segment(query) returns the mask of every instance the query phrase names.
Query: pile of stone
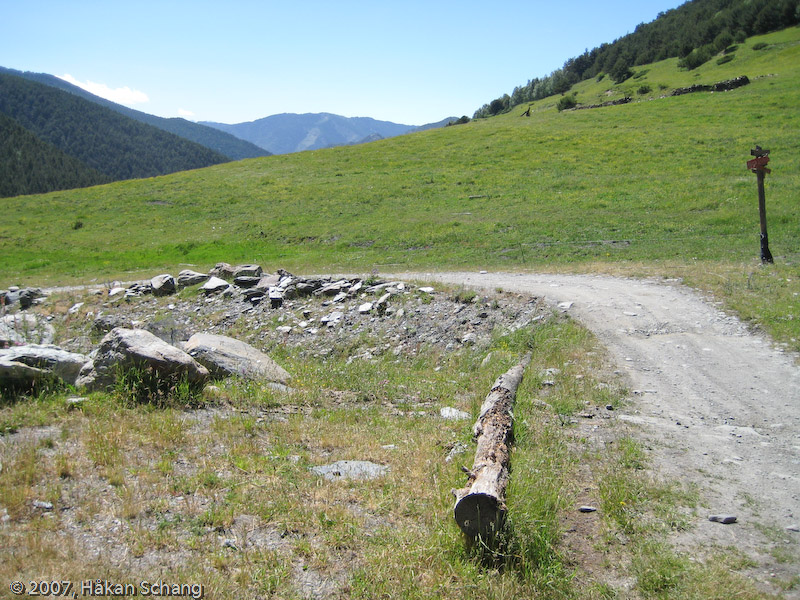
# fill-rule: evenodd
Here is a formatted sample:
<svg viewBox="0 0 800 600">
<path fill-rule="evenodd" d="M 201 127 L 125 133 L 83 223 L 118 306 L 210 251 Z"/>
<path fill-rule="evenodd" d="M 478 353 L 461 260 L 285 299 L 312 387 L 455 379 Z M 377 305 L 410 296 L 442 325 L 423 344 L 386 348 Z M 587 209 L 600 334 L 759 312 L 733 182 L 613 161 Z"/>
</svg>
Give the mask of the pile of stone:
<svg viewBox="0 0 800 600">
<path fill-rule="evenodd" d="M 163 274 L 129 286 L 114 285 L 86 292 L 88 297 L 67 310 L 49 310 L 46 318 L 34 310 L 13 310 L 0 321 L 0 347 L 13 346 L 14 354 L 0 354 L 0 387 L 29 388 L 54 376 L 70 385 L 91 389 L 108 389 L 121 369 L 143 367 L 155 373 L 172 373 L 198 384 L 230 375 L 269 382 L 271 387 L 285 387 L 290 377 L 264 353 L 275 347 L 298 347 L 302 356 L 323 357 L 342 346 L 355 348 L 347 359 L 372 361 L 385 354 L 414 356 L 422 346 L 435 346 L 446 352 L 465 346 L 487 346 L 497 328 L 513 331 L 543 317 L 541 304 L 535 299 L 504 294 L 501 302 L 471 295 L 468 301 L 452 295 L 398 281 L 351 277 L 302 277 L 280 269 L 274 273 L 265 273 L 260 266 L 219 263 L 207 273 L 185 270 L 176 275 Z M 54 332 L 51 321 L 63 332 L 60 347 L 53 346 Z M 194 285 L 196 292 L 171 297 L 177 290 Z M 91 340 L 103 337 L 99 344 Z"/>
<path fill-rule="evenodd" d="M 0 349 L 0 390 L 10 394 L 29 391 L 59 382 L 87 391 L 109 390 L 113 388 L 119 376 L 134 369 L 156 376 L 166 382 L 184 381 L 198 389 L 211 380 L 234 376 L 241 378 L 286 386 L 291 376 L 268 356 L 248 344 L 226 336 L 197 333 L 179 347 L 166 342 L 147 330 L 115 327 L 104 336 L 96 350 L 89 355 L 71 352 L 51 344 L 23 343 Z"/>
<path fill-rule="evenodd" d="M 749 84 L 751 80 L 746 76 L 741 76 L 733 79 L 717 82 L 713 84 L 697 84 L 683 88 L 678 88 L 672 91 L 671 96 L 677 96 L 691 93 L 702 92 L 718 92 L 729 91 Z"/>
</svg>

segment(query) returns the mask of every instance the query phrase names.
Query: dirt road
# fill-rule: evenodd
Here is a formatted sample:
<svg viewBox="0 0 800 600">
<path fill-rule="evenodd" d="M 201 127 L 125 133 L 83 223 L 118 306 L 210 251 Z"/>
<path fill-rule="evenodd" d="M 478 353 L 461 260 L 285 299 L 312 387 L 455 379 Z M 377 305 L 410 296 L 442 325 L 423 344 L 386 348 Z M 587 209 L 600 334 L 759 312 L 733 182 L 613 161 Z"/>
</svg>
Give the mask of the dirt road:
<svg viewBox="0 0 800 600">
<path fill-rule="evenodd" d="M 591 276 L 472 273 L 415 273 L 404 277 L 460 284 L 476 288 L 522 292 L 543 297 L 582 322 L 605 344 L 620 370 L 628 375 L 633 396 L 631 403 L 619 418 L 629 423 L 652 449 L 653 466 L 662 476 L 699 484 L 704 502 L 691 529 L 673 541 L 691 552 L 710 545 L 733 546 L 749 555 L 759 564 L 751 575 L 765 582 L 778 577 L 785 581 L 800 576 L 800 372 L 795 356 L 780 351 L 765 337 L 751 333 L 735 318 L 723 313 L 693 291 L 675 282 Z M 707 520 L 708 515 L 721 513 L 736 515 L 739 521 L 729 526 Z M 791 590 L 786 597 L 800 597 L 800 590 Z"/>
</svg>

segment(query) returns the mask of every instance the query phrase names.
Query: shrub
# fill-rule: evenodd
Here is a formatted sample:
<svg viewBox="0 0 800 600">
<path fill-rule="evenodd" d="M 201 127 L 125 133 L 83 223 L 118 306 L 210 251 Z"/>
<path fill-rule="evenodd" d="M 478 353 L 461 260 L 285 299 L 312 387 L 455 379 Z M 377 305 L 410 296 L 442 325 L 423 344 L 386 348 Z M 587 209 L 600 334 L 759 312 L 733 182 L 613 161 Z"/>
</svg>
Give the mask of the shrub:
<svg viewBox="0 0 800 600">
<path fill-rule="evenodd" d="M 717 65 L 721 65 L 731 61 L 733 60 L 734 56 L 733 54 L 726 54 L 717 60 L 716 63 Z"/>
<path fill-rule="evenodd" d="M 567 95 L 560 98 L 557 104 L 557 110 L 560 112 L 564 110 L 575 108 L 577 105 L 577 101 L 574 95 Z"/>
<path fill-rule="evenodd" d="M 637 93 L 640 95 L 644 95 L 649 94 L 652 90 L 651 86 L 647 84 L 643 84 L 638 88 Z"/>
<path fill-rule="evenodd" d="M 767 47 L 768 44 L 767 44 L 763 42 L 760 42 L 753 45 L 752 49 L 758 51 L 756 50 L 761 50 Z"/>
</svg>

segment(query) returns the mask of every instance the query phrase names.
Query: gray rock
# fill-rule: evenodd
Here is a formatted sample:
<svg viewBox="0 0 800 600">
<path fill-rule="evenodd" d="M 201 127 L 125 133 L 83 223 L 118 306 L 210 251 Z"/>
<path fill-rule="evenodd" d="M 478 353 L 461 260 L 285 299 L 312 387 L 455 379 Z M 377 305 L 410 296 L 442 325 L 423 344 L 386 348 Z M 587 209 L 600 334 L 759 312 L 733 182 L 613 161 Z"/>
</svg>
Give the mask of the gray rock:
<svg viewBox="0 0 800 600">
<path fill-rule="evenodd" d="M 340 311 L 334 311 L 328 315 L 321 318 L 320 322 L 327 325 L 329 327 L 333 327 L 341 322 L 344 317 L 344 313 Z"/>
<path fill-rule="evenodd" d="M 338 480 L 342 479 L 361 480 L 373 479 L 382 476 L 389 470 L 388 466 L 381 465 L 367 461 L 357 461 L 341 460 L 328 465 L 324 465 L 310 468 L 312 472 L 323 477 L 328 480 Z"/>
<path fill-rule="evenodd" d="M 477 335 L 473 332 L 471 332 L 466 334 L 460 339 L 460 343 L 464 345 L 475 345 L 477 340 Z"/>
<path fill-rule="evenodd" d="M 0 347 L 23 344 L 49 344 L 53 342 L 55 334 L 54 328 L 45 320 L 35 314 L 25 313 L 7 314 L 0 319 Z"/>
<path fill-rule="evenodd" d="M 385 313 L 387 309 L 388 305 L 388 301 L 391 296 L 392 295 L 388 293 L 384 293 L 374 304 L 374 309 L 381 315 Z"/>
<path fill-rule="evenodd" d="M 97 332 L 106 333 L 117 327 L 130 327 L 130 321 L 118 315 L 101 315 L 94 320 L 92 326 Z"/>
<path fill-rule="evenodd" d="M 209 295 L 226 292 L 231 288 L 231 285 L 225 280 L 215 276 L 211 276 L 205 284 L 200 288 L 204 294 Z"/>
<path fill-rule="evenodd" d="M 30 366 L 23 363 L 7 360 L 0 358 L 0 388 L 5 389 L 15 389 L 29 390 L 35 386 L 38 382 L 45 382 L 53 376 L 42 369 Z"/>
<path fill-rule="evenodd" d="M 248 275 L 238 275 L 234 277 L 234 284 L 242 288 L 252 288 L 259 284 L 263 279 L 260 277 Z"/>
<path fill-rule="evenodd" d="M 208 280 L 210 276 L 208 274 L 204 274 L 191 270 L 182 270 L 178 275 L 177 284 L 182 287 L 186 287 L 203 283 Z"/>
<path fill-rule="evenodd" d="M 101 341 L 94 359 L 83 367 L 76 382 L 76 387 L 86 387 L 89 391 L 106 389 L 114 385 L 118 372 L 133 369 L 143 369 L 154 372 L 168 380 L 172 380 L 185 377 L 190 384 L 201 385 L 209 378 L 209 371 L 198 363 L 187 353 L 165 342 L 150 332 L 140 329 L 115 328 L 104 337 Z"/>
<path fill-rule="evenodd" d="M 291 375 L 287 372 L 268 356 L 247 343 L 226 336 L 204 333 L 200 333 L 192 336 L 184 346 L 185 351 L 198 362 L 206 367 L 214 378 L 222 378 L 232 376 L 238 376 L 243 378 L 267 381 L 285 384 L 289 381 Z"/>
<path fill-rule="evenodd" d="M 590 513 L 595 512 L 599 509 L 595 508 L 597 507 L 585 505 L 578 508 L 579 512 L 586 513 Z"/>
<path fill-rule="evenodd" d="M 737 518 L 735 515 L 723 514 L 719 514 L 717 515 L 710 515 L 708 518 L 709 521 L 716 522 L 724 524 L 729 524 L 737 522 Z"/>
<path fill-rule="evenodd" d="M 338 281 L 325 285 L 314 291 L 314 295 L 335 296 L 338 294 L 347 290 L 351 287 L 351 283 L 346 280 L 338 280 Z"/>
<path fill-rule="evenodd" d="M 214 268 L 209 271 L 209 275 L 213 278 L 214 277 L 222 279 L 229 281 L 233 280 L 236 268 L 229 264 L 230 263 L 221 262 L 216 264 Z"/>
<path fill-rule="evenodd" d="M 469 447 L 465 443 L 461 442 L 456 442 L 453 446 L 445 459 L 445 462 L 448 463 L 452 461 L 456 457 L 469 451 Z"/>
<path fill-rule="evenodd" d="M 233 271 L 233 279 L 241 277 L 252 277 L 261 278 L 263 271 L 261 266 L 254 264 L 245 264 L 236 266 Z"/>
<path fill-rule="evenodd" d="M 0 351 L 0 363 L 19 363 L 59 378 L 70 385 L 74 384 L 82 367 L 89 361 L 88 357 L 82 354 L 69 352 L 52 345 L 27 345 L 23 346 L 17 346 Z M 27 373 L 33 374 L 32 370 Z"/>
<path fill-rule="evenodd" d="M 8 306 L 18 303 L 22 309 L 28 308 L 38 300 L 44 296 L 40 288 L 32 288 L 20 289 L 15 286 L 11 286 L 8 291 L 4 291 L 0 292 L 0 296 L 3 305 Z"/>
<path fill-rule="evenodd" d="M 154 296 L 164 296 L 174 294 L 177 287 L 175 278 L 169 274 L 163 274 L 155 276 L 151 279 L 150 283 Z"/>
<path fill-rule="evenodd" d="M 369 313 L 372 309 L 373 307 L 373 303 L 371 302 L 367 302 L 362 304 L 358 307 L 358 312 L 361 314 L 365 314 Z"/>
</svg>

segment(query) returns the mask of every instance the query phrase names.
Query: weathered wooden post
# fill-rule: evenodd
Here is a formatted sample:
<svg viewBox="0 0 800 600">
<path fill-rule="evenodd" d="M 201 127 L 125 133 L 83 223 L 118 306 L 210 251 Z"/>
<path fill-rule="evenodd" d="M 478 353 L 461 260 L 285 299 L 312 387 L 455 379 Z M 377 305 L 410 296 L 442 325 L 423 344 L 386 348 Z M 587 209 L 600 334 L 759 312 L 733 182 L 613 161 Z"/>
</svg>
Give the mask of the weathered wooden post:
<svg viewBox="0 0 800 600">
<path fill-rule="evenodd" d="M 490 543 L 502 528 L 506 512 L 506 489 L 509 477 L 510 453 L 513 434 L 513 410 L 517 389 L 522 380 L 524 370 L 532 358 L 528 353 L 519 363 L 497 379 L 482 405 L 480 414 L 473 428 L 474 435 L 477 440 L 477 447 L 472 470 L 466 470 L 469 480 L 464 488 L 451 490 L 455 497 L 454 517 L 464 534 L 471 540 L 479 538 Z"/>
<path fill-rule="evenodd" d="M 747 168 L 756 174 L 757 178 L 759 208 L 760 224 L 761 260 L 763 264 L 773 263 L 773 258 L 769 249 L 768 240 L 766 219 L 765 196 L 764 184 L 765 174 L 772 173 L 770 169 L 766 167 L 769 161 L 769 150 L 760 148 L 757 144 L 751 151 L 751 155 L 755 158 L 747 162 Z"/>
</svg>

